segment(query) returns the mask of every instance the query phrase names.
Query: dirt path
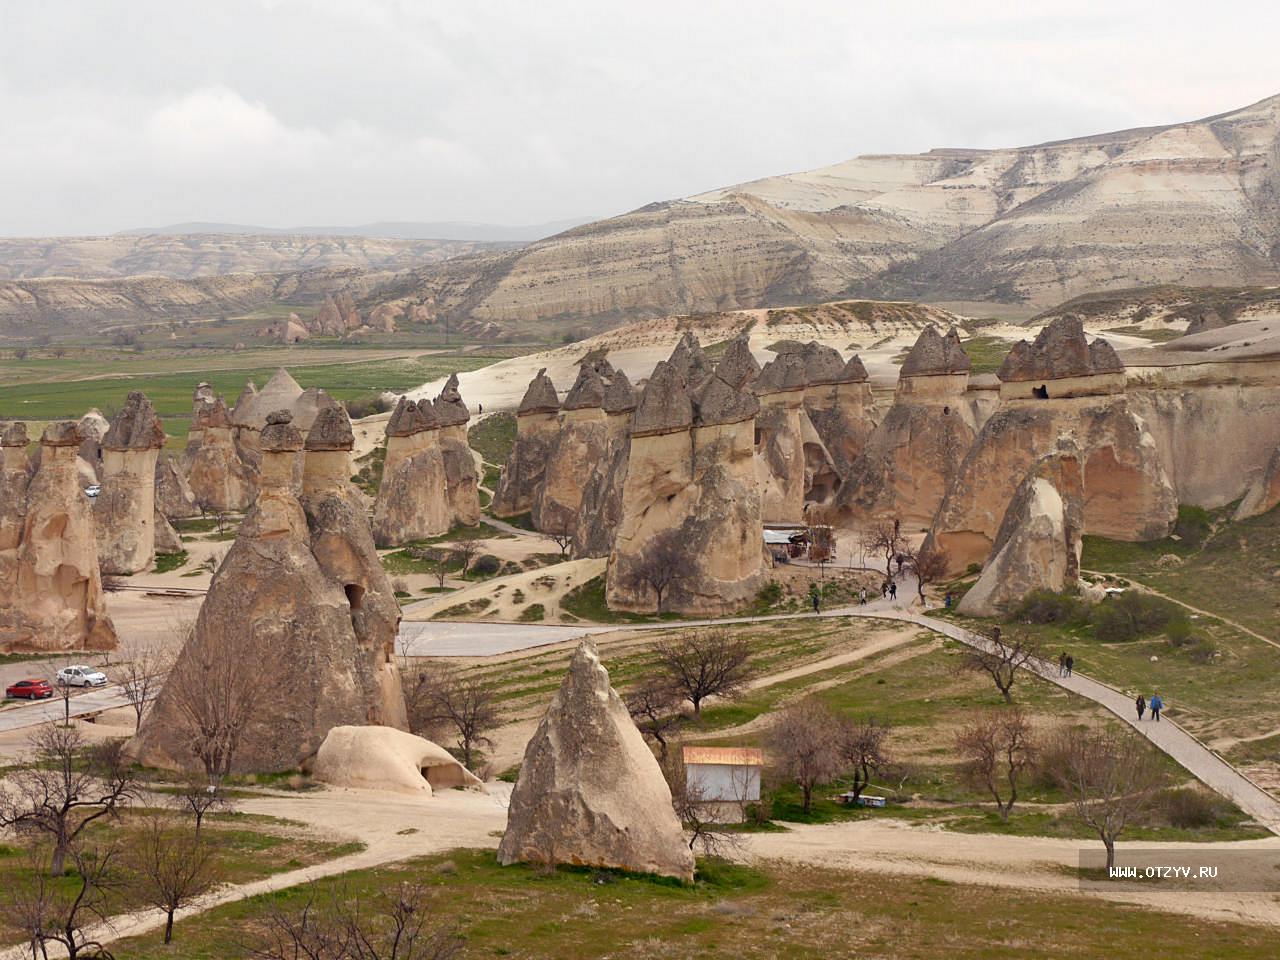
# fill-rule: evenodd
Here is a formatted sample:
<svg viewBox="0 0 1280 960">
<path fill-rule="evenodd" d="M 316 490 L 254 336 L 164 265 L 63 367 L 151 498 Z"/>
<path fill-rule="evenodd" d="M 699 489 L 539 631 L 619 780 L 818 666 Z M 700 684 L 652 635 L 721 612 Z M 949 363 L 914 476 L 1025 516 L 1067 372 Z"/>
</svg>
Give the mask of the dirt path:
<svg viewBox="0 0 1280 960">
<path fill-rule="evenodd" d="M 750 834 L 745 838 L 744 859 L 777 860 L 845 870 L 934 878 L 962 884 L 979 884 L 1041 892 L 1091 896 L 1209 919 L 1280 925 L 1280 903 L 1274 893 L 1261 892 L 1275 888 L 1274 863 L 1280 852 L 1280 838 L 1230 843 L 1118 843 L 1118 861 L 1124 864 L 1126 851 L 1135 849 L 1168 851 L 1172 862 L 1193 862 L 1199 858 L 1216 860 L 1215 854 L 1251 850 L 1266 854 L 1255 867 L 1257 883 L 1247 888 L 1260 892 L 1174 891 L 1151 892 L 1107 889 L 1106 881 L 1082 884 L 1075 875 L 1081 849 L 1100 848 L 1100 843 L 1067 839 L 950 833 L 936 828 L 879 819 L 820 825 L 791 825 L 787 832 Z"/>
<path fill-rule="evenodd" d="M 321 834 L 340 841 L 359 840 L 367 846 L 361 852 L 240 885 L 224 887 L 176 914 L 179 921 L 228 903 L 344 873 L 462 847 L 497 847 L 492 833 L 505 828 L 507 794 L 502 784 L 491 794 L 455 790 L 443 792 L 429 798 L 353 789 L 327 789 L 317 794 L 294 796 L 270 796 L 237 802 L 238 811 L 302 821 Z M 114 917 L 94 930 L 94 935 L 105 943 L 162 929 L 165 917 L 157 910 L 144 910 Z M 0 952 L 1 960 L 20 960 L 30 956 L 28 947 L 11 947 Z"/>
</svg>

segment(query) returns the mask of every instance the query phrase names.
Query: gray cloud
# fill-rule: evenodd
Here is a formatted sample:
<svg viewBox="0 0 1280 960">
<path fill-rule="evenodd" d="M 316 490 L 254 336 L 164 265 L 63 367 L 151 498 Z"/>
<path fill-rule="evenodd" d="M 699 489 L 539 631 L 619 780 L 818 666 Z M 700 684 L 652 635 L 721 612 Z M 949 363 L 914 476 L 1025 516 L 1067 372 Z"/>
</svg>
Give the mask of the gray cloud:
<svg viewBox="0 0 1280 960">
<path fill-rule="evenodd" d="M 277 225 L 405 220 L 469 220 L 520 223 L 620 212 L 645 203 L 766 175 L 822 165 L 867 152 L 913 152 L 937 146 L 1006 146 L 1214 114 L 1280 92 L 1269 69 L 1280 13 L 1275 4 L 1238 4 L 1210 10 L 1194 3 L 1001 3 L 699 2 L 411 2 L 407 0 L 228 0 L 200 6 L 147 0 L 45 0 L 38 4 L 0 4 L 1 234 L 93 233 L 182 220 L 216 220 Z"/>
</svg>

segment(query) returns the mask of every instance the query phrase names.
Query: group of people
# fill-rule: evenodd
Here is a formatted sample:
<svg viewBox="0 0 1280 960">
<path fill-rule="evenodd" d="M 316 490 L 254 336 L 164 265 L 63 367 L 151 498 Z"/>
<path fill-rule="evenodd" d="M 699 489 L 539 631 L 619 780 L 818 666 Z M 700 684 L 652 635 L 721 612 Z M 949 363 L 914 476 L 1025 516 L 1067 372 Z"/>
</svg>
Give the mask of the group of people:
<svg viewBox="0 0 1280 960">
<path fill-rule="evenodd" d="M 1073 675 L 1074 658 L 1064 651 L 1060 655 L 1058 660 L 1059 674 L 1060 677 L 1069 677 Z"/>
<path fill-rule="evenodd" d="M 1143 718 L 1145 713 L 1149 710 L 1154 720 L 1158 722 L 1160 719 L 1160 714 L 1164 706 L 1162 699 L 1158 691 L 1154 691 L 1149 701 L 1144 698 L 1143 694 L 1138 694 L 1135 703 L 1139 723 Z"/>
</svg>

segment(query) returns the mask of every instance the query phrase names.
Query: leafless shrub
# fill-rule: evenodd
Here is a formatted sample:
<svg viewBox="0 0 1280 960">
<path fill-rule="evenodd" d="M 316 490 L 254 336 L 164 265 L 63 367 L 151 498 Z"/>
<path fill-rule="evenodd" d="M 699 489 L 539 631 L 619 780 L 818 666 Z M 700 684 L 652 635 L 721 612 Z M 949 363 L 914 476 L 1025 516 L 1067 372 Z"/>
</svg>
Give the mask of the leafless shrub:
<svg viewBox="0 0 1280 960">
<path fill-rule="evenodd" d="M 963 762 L 962 773 L 970 784 L 991 794 L 1002 820 L 1006 821 L 1017 799 L 1019 782 L 1035 762 L 1036 754 L 1031 724 L 1023 711 L 1017 707 L 978 711 L 958 732 L 955 739 L 957 753 Z"/>
<path fill-rule="evenodd" d="M 780 776 L 797 784 L 802 792 L 802 808 L 805 813 L 810 812 L 813 792 L 818 785 L 835 779 L 840 770 L 841 758 L 838 748 L 840 719 L 815 697 L 808 697 L 788 705 L 780 712 L 768 732 L 767 743 L 770 757 Z"/>
<path fill-rule="evenodd" d="M 688 631 L 655 644 L 658 662 L 673 688 L 692 704 L 695 719 L 700 718 L 703 701 L 712 696 L 732 698 L 745 690 L 755 673 L 751 662 L 749 644 L 744 638 L 737 638 L 725 630 Z"/>
<path fill-rule="evenodd" d="M 441 665 L 421 669 L 406 669 L 402 674 L 411 729 L 417 732 L 434 735 L 440 730 L 446 730 L 454 737 L 464 766 L 471 768 L 478 748 L 493 743 L 486 734 L 502 723 L 502 716 L 497 704 L 495 692 L 478 677 Z"/>
<path fill-rule="evenodd" d="M 170 647 L 155 639 L 140 641 L 135 647 L 129 659 L 117 665 L 115 669 L 117 680 L 135 713 L 135 730 L 140 728 L 142 718 L 148 704 L 154 699 L 173 665 L 174 657 Z M 181 636 L 189 636 L 192 628 L 189 623 L 180 625 L 176 629 Z"/>
<path fill-rule="evenodd" d="M 665 764 L 668 758 L 669 741 L 684 719 L 680 709 L 684 697 L 667 676 L 648 677 L 626 693 L 625 700 L 629 713 L 641 733 L 655 742 L 658 747 L 660 763 Z"/>
<path fill-rule="evenodd" d="M 664 613 L 664 604 L 671 586 L 683 579 L 688 579 L 696 573 L 696 566 L 689 552 L 687 542 L 679 530 L 666 530 L 654 536 L 642 548 L 637 558 L 631 565 L 627 574 L 630 586 L 634 589 L 646 588 L 654 593 L 656 613 Z"/>
<path fill-rule="evenodd" d="M 131 838 L 126 857 L 131 876 L 131 884 L 143 901 L 166 913 L 164 944 L 172 943 L 175 912 L 212 889 L 222 877 L 211 847 L 201 839 L 198 829 L 193 832 L 164 814 L 152 813 L 146 817 L 137 836 Z"/>
<path fill-rule="evenodd" d="M 1003 631 L 1000 627 L 996 627 L 986 636 L 984 646 L 967 648 L 963 655 L 965 667 L 990 676 L 1007 703 L 1012 703 L 1011 690 L 1020 669 L 1035 671 L 1041 656 L 1040 645 L 1031 634 L 1022 630 Z"/>
<path fill-rule="evenodd" d="M 113 954 L 89 933 L 93 924 L 106 920 L 108 915 L 107 894 L 118 883 L 115 873 L 115 847 L 86 848 L 76 843 L 62 853 L 75 868 L 69 880 L 60 869 L 52 867 L 59 854 L 43 846 L 34 846 L 28 849 L 28 868 L 20 879 L 4 885 L 0 898 L 0 914 L 8 926 L 21 931 L 33 957 L 48 958 L 50 944 L 59 944 L 69 960 L 92 958 L 96 960 L 113 960 Z"/>
</svg>

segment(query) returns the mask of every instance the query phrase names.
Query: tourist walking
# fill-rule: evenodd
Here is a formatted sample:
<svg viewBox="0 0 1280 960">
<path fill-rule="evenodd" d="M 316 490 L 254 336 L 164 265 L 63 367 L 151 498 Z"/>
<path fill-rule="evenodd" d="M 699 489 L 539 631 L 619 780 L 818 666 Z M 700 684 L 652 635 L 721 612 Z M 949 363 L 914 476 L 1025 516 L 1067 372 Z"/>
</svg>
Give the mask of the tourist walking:
<svg viewBox="0 0 1280 960">
<path fill-rule="evenodd" d="M 811 585 L 810 593 L 813 610 L 815 614 L 820 612 L 820 594 L 816 586 Z"/>
<path fill-rule="evenodd" d="M 1158 722 L 1160 719 L 1160 714 L 1164 706 L 1162 699 L 1157 691 L 1153 693 L 1149 703 L 1149 707 L 1154 720 Z"/>
<path fill-rule="evenodd" d="M 896 581 L 890 579 L 889 586 L 889 598 L 892 600 L 896 599 L 897 594 L 897 590 Z"/>
<path fill-rule="evenodd" d="M 1065 659 L 1065 677 L 1071 677 L 1073 672 L 1074 660 L 1072 656 L 1068 654 Z"/>
<path fill-rule="evenodd" d="M 882 581 L 882 598 L 887 598 L 889 593 L 889 584 L 888 580 Z"/>
<path fill-rule="evenodd" d="M 861 587 L 859 593 L 859 605 L 865 605 L 867 601 L 867 592 L 865 587 Z"/>
<path fill-rule="evenodd" d="M 1061 677 L 1066 675 L 1066 658 L 1067 656 L 1065 651 L 1063 651 L 1058 658 L 1059 676 Z"/>
<path fill-rule="evenodd" d="M 1139 694 L 1136 699 L 1135 705 L 1136 707 L 1138 720 L 1141 721 L 1145 713 L 1147 706 L 1146 700 L 1142 694 Z"/>
</svg>

